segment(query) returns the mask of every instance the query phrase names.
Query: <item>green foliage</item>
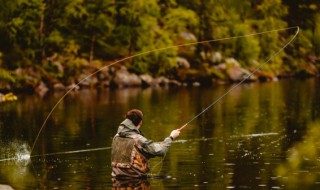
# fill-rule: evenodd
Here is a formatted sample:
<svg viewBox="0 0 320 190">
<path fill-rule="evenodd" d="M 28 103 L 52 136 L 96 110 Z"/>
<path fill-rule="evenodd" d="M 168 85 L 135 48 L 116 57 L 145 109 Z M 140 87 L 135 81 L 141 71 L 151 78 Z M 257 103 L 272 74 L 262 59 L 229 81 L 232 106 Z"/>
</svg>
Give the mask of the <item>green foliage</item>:
<svg viewBox="0 0 320 190">
<path fill-rule="evenodd" d="M 320 122 L 315 122 L 308 126 L 309 128 L 305 136 L 303 141 L 294 145 L 288 152 L 287 158 L 286 162 L 282 163 L 277 169 L 277 175 L 283 177 L 281 178 L 289 188 L 294 188 L 298 185 L 303 185 L 306 189 L 309 185 L 311 186 L 317 180 L 317 176 L 316 172 L 312 172 L 313 168 L 318 168 L 320 165 L 318 159 L 320 155 L 319 143 L 318 139 L 320 138 Z M 311 171 L 306 175 L 300 171 Z"/>
<path fill-rule="evenodd" d="M 5 53 L 4 56 L 5 63 L 14 67 L 20 66 L 26 64 L 26 59 L 33 60 L 37 59 L 37 54 L 39 51 L 39 38 L 38 40 L 39 32 L 39 21 L 41 10 L 41 0 L 12 0 L 14 1 L 1 2 L 1 6 L 0 11 L 2 13 L 0 17 L 0 32 L 2 37 L 5 37 L 0 40 L 0 49 Z M 16 55 L 17 54 L 23 58 L 18 61 L 23 64 L 19 64 L 14 60 L 9 58 Z"/>
<path fill-rule="evenodd" d="M 236 59 L 237 58 L 247 66 L 251 66 L 251 64 L 253 60 L 257 60 L 259 59 L 260 51 L 261 51 L 259 41 L 257 38 L 253 37 L 249 37 L 247 38 L 241 38 L 237 39 L 236 44 L 234 55 L 236 55 Z M 243 24 L 235 26 L 237 27 L 233 30 L 235 36 L 242 36 L 251 33 L 249 28 L 248 25 Z"/>
<path fill-rule="evenodd" d="M 320 56 L 320 18 L 319 14 L 320 2 L 313 0 L 302 1 L 294 0 L 250 0 L 246 1 L 230 0 L 209 0 L 205 1 L 195 0 L 185 1 L 181 0 L 90 0 L 0 0 L 0 51 L 2 52 L 3 68 L 10 70 L 27 67 L 41 68 L 49 72 L 51 76 L 61 79 L 74 77 L 80 74 L 85 67 L 96 67 L 94 63 L 101 61 L 111 61 L 143 52 L 183 43 L 190 42 L 182 37 L 182 33 L 187 33 L 195 36 L 191 41 L 199 41 L 226 38 L 261 32 L 299 25 L 302 29 L 296 41 L 283 52 L 272 60 L 263 70 L 276 74 L 284 71 L 288 73 L 307 69 L 308 65 L 306 59 L 310 55 Z M 215 42 L 198 44 L 195 50 L 191 48 L 186 55 L 193 69 L 197 69 L 201 72 L 207 70 L 204 63 L 208 63 L 210 69 L 213 64 L 220 64 L 210 60 L 210 55 L 215 52 L 220 52 L 225 58 L 232 57 L 238 60 L 243 67 L 254 67 L 253 63 L 263 63 L 282 47 L 292 36 L 293 30 L 289 30 L 235 39 L 231 39 Z M 176 59 L 178 55 L 183 57 L 185 52 L 182 48 L 173 48 L 138 57 L 125 63 L 131 71 L 139 73 L 148 73 L 155 76 L 160 75 L 169 75 L 176 66 Z M 63 72 L 54 73 L 56 68 L 46 62 L 51 61 L 54 56 L 62 67 Z"/>
<path fill-rule="evenodd" d="M 1 68 L 2 66 L 2 52 L 0 52 L 0 77 L 0 81 L 15 82 L 15 77 L 13 77 L 9 71 L 5 69 Z"/>
<path fill-rule="evenodd" d="M 180 32 L 187 29 L 188 28 L 192 28 L 198 25 L 199 21 L 197 15 L 191 10 L 190 10 L 183 8 L 177 7 L 179 8 L 169 8 L 168 10 L 161 21 L 162 22 L 164 26 L 163 27 L 164 30 L 169 31 L 176 35 L 179 35 Z"/>
<path fill-rule="evenodd" d="M 320 15 L 318 12 L 315 16 L 315 17 L 314 21 L 315 20 L 314 24 L 315 22 L 314 31 L 314 43 L 315 51 L 315 55 L 320 56 Z"/>
<path fill-rule="evenodd" d="M 12 75 L 8 70 L 2 69 L 0 67 L 0 81 L 15 82 L 15 79 Z"/>
</svg>

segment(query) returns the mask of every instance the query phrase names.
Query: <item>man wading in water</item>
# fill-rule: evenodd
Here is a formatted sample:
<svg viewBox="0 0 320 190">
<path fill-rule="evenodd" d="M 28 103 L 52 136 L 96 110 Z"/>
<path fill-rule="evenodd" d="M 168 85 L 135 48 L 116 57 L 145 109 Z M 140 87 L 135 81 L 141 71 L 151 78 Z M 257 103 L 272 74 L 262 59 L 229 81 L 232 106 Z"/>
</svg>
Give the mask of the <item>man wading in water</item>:
<svg viewBox="0 0 320 190">
<path fill-rule="evenodd" d="M 115 136 L 112 143 L 111 163 L 112 165 L 112 177 L 117 179 L 130 178 L 143 178 L 147 177 L 147 173 L 150 169 L 149 162 L 148 160 L 156 156 L 164 156 L 168 150 L 173 140 L 179 136 L 180 132 L 179 130 L 173 130 L 169 137 L 165 138 L 162 142 L 154 142 L 145 138 L 139 129 L 141 128 L 143 115 L 141 111 L 136 109 L 132 109 L 126 113 L 126 119 L 121 123 Z"/>
</svg>

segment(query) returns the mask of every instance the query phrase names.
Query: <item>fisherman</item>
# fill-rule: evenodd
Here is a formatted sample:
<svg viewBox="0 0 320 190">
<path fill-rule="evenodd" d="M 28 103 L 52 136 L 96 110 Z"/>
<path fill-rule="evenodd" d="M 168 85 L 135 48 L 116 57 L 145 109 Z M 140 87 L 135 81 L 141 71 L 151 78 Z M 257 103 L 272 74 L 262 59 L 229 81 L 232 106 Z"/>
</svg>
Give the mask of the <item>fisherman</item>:
<svg viewBox="0 0 320 190">
<path fill-rule="evenodd" d="M 165 138 L 162 142 L 154 142 L 144 137 L 140 129 L 142 125 L 142 121 L 143 115 L 142 111 L 137 109 L 133 109 L 128 111 L 126 115 L 126 119 L 121 123 L 115 136 L 112 143 L 111 161 L 112 169 L 112 177 L 117 178 L 143 178 L 147 177 L 147 173 L 150 169 L 149 163 L 148 159 L 158 156 L 164 156 L 168 150 L 173 140 L 179 136 L 180 132 L 179 130 L 173 130 L 169 137 Z"/>
</svg>

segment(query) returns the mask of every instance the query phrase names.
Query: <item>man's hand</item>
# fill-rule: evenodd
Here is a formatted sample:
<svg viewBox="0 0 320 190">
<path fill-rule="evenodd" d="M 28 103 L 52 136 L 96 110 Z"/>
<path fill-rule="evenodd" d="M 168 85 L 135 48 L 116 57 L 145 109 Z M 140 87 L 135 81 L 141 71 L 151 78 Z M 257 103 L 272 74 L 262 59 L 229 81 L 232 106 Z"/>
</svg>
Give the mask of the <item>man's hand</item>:
<svg viewBox="0 0 320 190">
<path fill-rule="evenodd" d="M 170 135 L 173 139 L 177 138 L 179 136 L 180 132 L 179 130 L 173 130 Z"/>
</svg>

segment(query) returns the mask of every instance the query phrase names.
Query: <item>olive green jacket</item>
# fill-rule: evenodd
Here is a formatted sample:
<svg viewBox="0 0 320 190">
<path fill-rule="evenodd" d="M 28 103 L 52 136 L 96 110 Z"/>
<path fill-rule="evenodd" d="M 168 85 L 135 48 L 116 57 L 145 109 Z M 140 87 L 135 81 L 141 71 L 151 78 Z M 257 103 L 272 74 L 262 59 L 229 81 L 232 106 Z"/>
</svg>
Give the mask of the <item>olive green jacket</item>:
<svg viewBox="0 0 320 190">
<path fill-rule="evenodd" d="M 162 142 L 154 142 L 144 137 L 140 138 L 139 137 L 138 143 L 142 146 L 138 146 L 141 148 L 139 148 L 142 154 L 148 159 L 157 156 L 164 156 L 168 150 L 173 140 L 173 139 L 169 137 L 165 138 Z M 139 129 L 133 124 L 131 120 L 127 119 L 125 119 L 120 125 L 118 129 L 117 134 L 121 137 L 127 137 L 131 135 L 138 134 L 143 136 L 143 135 Z"/>
<path fill-rule="evenodd" d="M 172 139 L 169 137 L 165 139 L 161 142 L 154 142 L 145 138 L 139 129 L 133 124 L 131 120 L 126 119 L 119 125 L 118 131 L 113 140 L 112 145 L 111 159 L 112 171 L 112 176 L 116 178 L 126 178 L 128 177 L 133 178 L 137 178 L 146 177 L 150 167 L 148 160 L 153 157 L 158 156 L 164 156 L 172 142 Z"/>
</svg>

